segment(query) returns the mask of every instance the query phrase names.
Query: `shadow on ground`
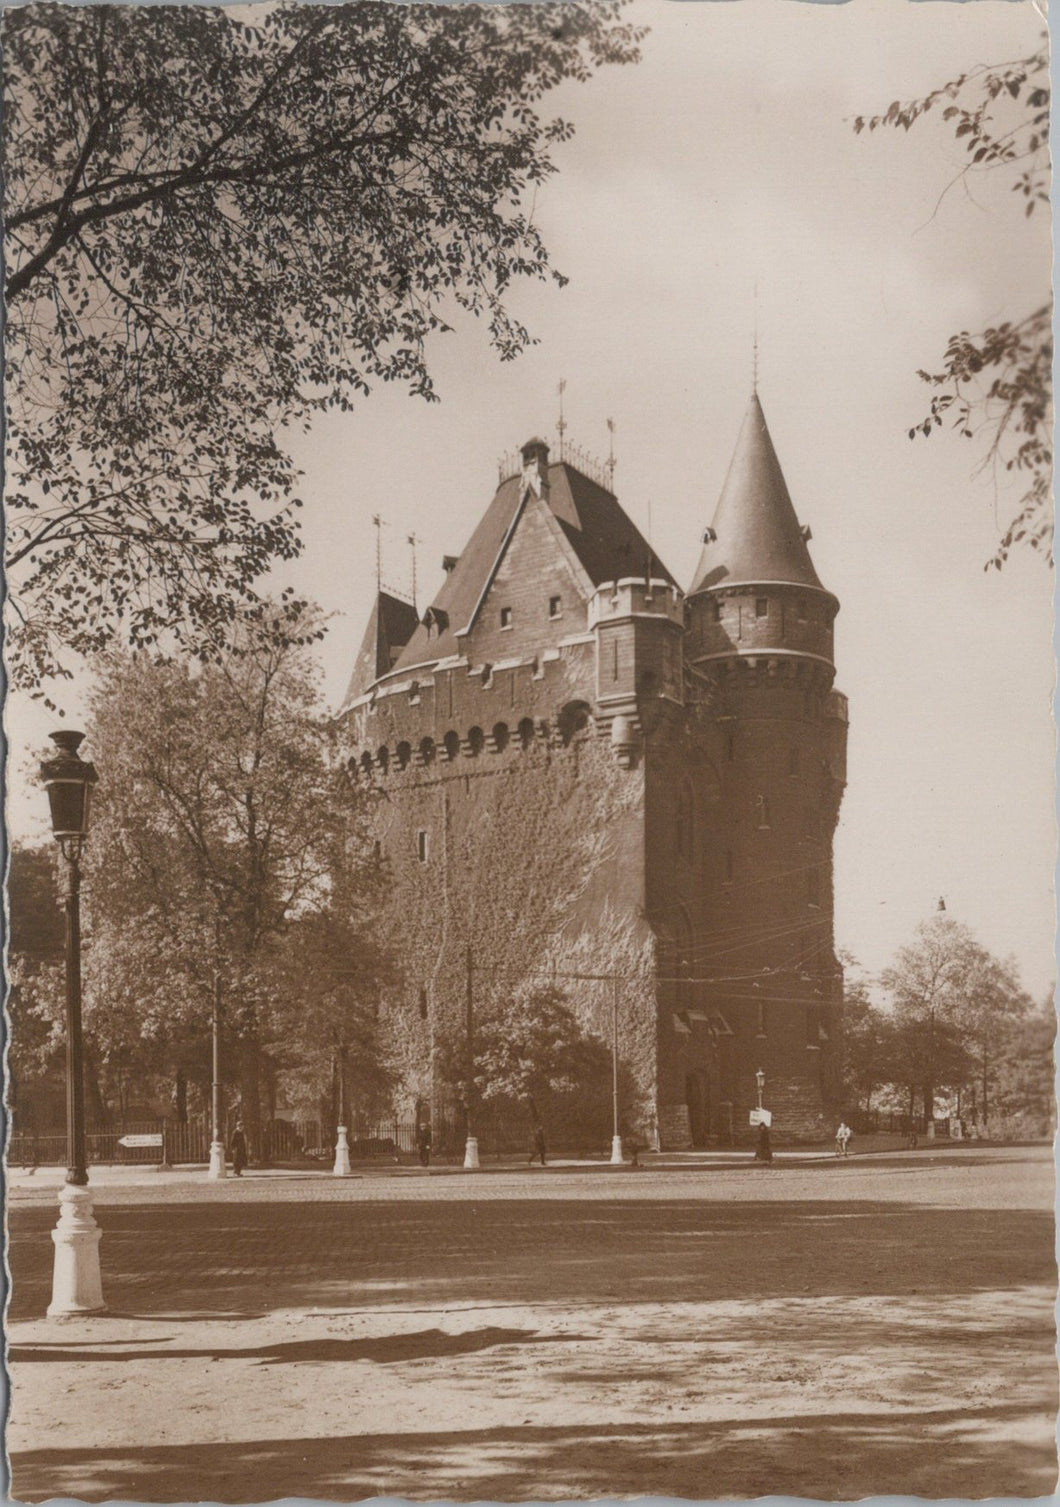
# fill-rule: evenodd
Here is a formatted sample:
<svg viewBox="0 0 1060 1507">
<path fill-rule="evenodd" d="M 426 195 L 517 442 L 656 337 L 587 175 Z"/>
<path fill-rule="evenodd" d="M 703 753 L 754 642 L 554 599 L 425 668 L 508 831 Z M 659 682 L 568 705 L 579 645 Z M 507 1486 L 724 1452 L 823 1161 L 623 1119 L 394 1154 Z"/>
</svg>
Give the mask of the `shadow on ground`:
<svg viewBox="0 0 1060 1507">
<path fill-rule="evenodd" d="M 22 1502 L 67 1494 L 84 1500 L 219 1501 L 243 1504 L 295 1495 L 349 1502 L 377 1495 L 458 1500 L 548 1500 L 649 1495 L 701 1499 L 787 1494 L 845 1500 L 876 1494 L 979 1497 L 1047 1495 L 1055 1483 L 1055 1454 L 1047 1445 L 1008 1447 L 1004 1441 L 1030 1415 L 1017 1405 L 997 1404 L 970 1418 L 964 1409 L 793 1416 L 743 1422 L 541 1427 L 529 1426 L 432 1432 L 295 1438 L 251 1444 L 203 1444 L 91 1450 L 41 1449 L 14 1456 L 12 1488 Z M 946 1454 L 945 1487 L 940 1493 L 935 1443 Z"/>
<path fill-rule="evenodd" d="M 246 1347 L 142 1348 L 96 1353 L 94 1340 L 84 1348 L 53 1348 L 50 1344 L 14 1345 L 8 1351 L 9 1364 L 50 1362 L 69 1363 L 100 1362 L 104 1363 L 186 1359 L 221 1360 L 232 1359 L 257 1361 L 262 1364 L 315 1363 L 367 1361 L 386 1364 L 415 1360 L 450 1358 L 474 1354 L 497 1347 L 543 1343 L 581 1343 L 587 1338 L 581 1334 L 538 1335 L 529 1330 L 488 1326 L 478 1330 L 453 1335 L 437 1329 L 362 1338 L 316 1338 Z"/>
</svg>

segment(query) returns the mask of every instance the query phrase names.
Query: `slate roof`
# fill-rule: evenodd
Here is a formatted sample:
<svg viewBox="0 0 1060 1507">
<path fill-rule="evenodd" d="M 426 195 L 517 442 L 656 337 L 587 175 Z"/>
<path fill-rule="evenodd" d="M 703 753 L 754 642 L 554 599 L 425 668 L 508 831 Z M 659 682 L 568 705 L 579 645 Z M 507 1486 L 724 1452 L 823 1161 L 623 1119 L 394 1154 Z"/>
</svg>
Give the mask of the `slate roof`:
<svg viewBox="0 0 1060 1507">
<path fill-rule="evenodd" d="M 759 399 L 755 391 L 748 406 L 712 524 L 714 536 L 705 543 L 689 594 L 725 584 L 785 582 L 823 589 L 812 562 L 770 435 Z"/>
<path fill-rule="evenodd" d="M 364 693 L 380 676 L 389 672 L 417 627 L 418 615 L 412 604 L 381 590 L 377 595 L 355 663 L 344 701 L 344 705 Z"/>
<path fill-rule="evenodd" d="M 606 581 L 644 574 L 650 556 L 653 577 L 673 582 L 671 574 L 650 550 L 646 541 L 611 493 L 565 462 L 556 462 L 547 467 L 549 506 L 594 587 Z M 458 654 L 457 634 L 467 626 L 487 584 L 519 506 L 523 483 L 519 474 L 503 481 L 453 569 L 396 662 L 396 668 L 407 668 Z M 429 630 L 425 620 L 433 614 L 437 624 Z"/>
</svg>

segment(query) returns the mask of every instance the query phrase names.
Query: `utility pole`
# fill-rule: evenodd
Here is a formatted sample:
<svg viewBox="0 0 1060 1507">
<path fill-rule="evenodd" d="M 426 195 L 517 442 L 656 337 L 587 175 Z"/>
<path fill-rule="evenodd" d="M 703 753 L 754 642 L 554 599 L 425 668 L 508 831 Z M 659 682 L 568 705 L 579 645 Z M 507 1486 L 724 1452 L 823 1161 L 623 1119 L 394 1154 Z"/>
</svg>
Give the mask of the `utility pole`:
<svg viewBox="0 0 1060 1507">
<path fill-rule="evenodd" d="M 219 925 L 214 936 L 216 949 L 213 982 L 211 1024 L 212 1050 L 211 1121 L 211 1139 L 208 1178 L 217 1180 L 227 1176 L 224 1137 L 222 1126 L 222 1090 L 220 1060 L 221 1047 L 220 1043 L 222 999 L 222 983 L 219 951 L 220 943 L 220 930 Z"/>
<path fill-rule="evenodd" d="M 624 1160 L 622 1139 L 620 1133 L 619 1108 L 619 1077 L 618 1072 L 619 1056 L 619 978 L 617 973 L 612 976 L 612 1068 L 613 1090 L 613 1127 L 611 1164 L 622 1164 Z"/>
<path fill-rule="evenodd" d="M 464 1170 L 478 1170 L 480 1165 L 478 1141 L 473 1132 L 474 1060 L 474 1007 L 472 946 L 469 941 L 466 948 L 466 1086 L 465 1090 L 467 1122 L 464 1165 Z"/>
</svg>

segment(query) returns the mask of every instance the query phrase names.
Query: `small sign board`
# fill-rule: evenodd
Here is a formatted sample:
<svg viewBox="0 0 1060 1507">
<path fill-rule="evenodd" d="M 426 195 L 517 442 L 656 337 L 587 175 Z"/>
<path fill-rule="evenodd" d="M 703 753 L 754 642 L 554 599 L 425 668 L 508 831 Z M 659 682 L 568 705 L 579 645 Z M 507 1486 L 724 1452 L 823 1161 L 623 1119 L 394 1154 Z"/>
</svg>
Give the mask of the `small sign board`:
<svg viewBox="0 0 1060 1507">
<path fill-rule="evenodd" d="M 772 1116 L 771 1111 L 763 1108 L 755 1108 L 750 1111 L 749 1122 L 752 1127 L 763 1125 L 770 1128 L 772 1121 Z"/>
<path fill-rule="evenodd" d="M 119 1138 L 119 1145 L 126 1148 L 163 1147 L 163 1137 L 161 1133 L 152 1133 L 150 1134 L 130 1134 Z"/>
</svg>

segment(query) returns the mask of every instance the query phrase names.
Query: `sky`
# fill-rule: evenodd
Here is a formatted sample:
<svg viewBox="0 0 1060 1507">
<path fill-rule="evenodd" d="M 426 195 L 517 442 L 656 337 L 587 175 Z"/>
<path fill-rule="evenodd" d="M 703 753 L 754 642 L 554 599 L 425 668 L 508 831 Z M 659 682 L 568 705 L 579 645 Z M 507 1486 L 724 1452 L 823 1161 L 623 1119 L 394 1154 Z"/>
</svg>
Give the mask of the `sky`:
<svg viewBox="0 0 1060 1507">
<path fill-rule="evenodd" d="M 408 534 L 416 533 L 421 608 L 440 586 L 442 554 L 459 552 L 494 491 L 497 457 L 536 433 L 555 434 L 558 381 L 565 378 L 568 439 L 604 457 L 614 420 L 617 495 L 680 582 L 689 584 L 750 393 L 757 302 L 759 394 L 800 520 L 813 528 L 812 554 L 823 583 L 839 597 L 836 686 L 850 697 L 849 777 L 835 847 L 836 941 L 872 973 L 882 968 L 944 895 L 948 912 L 1003 957 L 1012 954 L 1035 995 L 1053 983 L 1054 775 L 1052 617 L 1053 577 L 1033 558 L 1015 556 L 1003 572 L 984 571 L 1008 515 L 995 477 L 974 475 L 976 448 L 945 432 L 911 443 L 906 430 L 926 413 L 928 394 L 915 371 L 938 362 L 950 333 L 1024 315 L 1044 300 L 1051 254 L 1046 216 L 1025 220 L 1015 194 L 984 175 L 944 194 L 964 156 L 934 113 L 910 131 L 855 136 L 852 119 L 926 92 L 968 68 L 1026 55 L 1036 48 L 1043 24 L 1029 0 L 977 0 L 973 5 L 862 0 L 843 5 L 744 0 L 739 4 L 633 0 L 633 17 L 650 28 L 641 63 L 556 92 L 551 104 L 577 127 L 574 140 L 557 150 L 560 173 L 537 194 L 533 214 L 569 286 L 527 285 L 512 300 L 539 342 L 514 363 L 500 364 L 479 324 L 466 320 L 430 348 L 439 403 L 430 406 L 391 387 L 374 392 L 350 414 L 323 417 L 295 450 L 303 475 L 305 554 L 275 579 L 313 597 L 334 615 L 322 655 L 328 703 L 341 700 L 375 589 L 375 511 L 383 516 L 384 580 L 406 590 L 411 580 Z M 8 704 L 10 832 L 18 839 L 44 835 L 43 799 L 21 770 L 55 719 L 15 697 Z M 83 713 L 83 681 L 60 693 L 71 720 Z"/>
</svg>

